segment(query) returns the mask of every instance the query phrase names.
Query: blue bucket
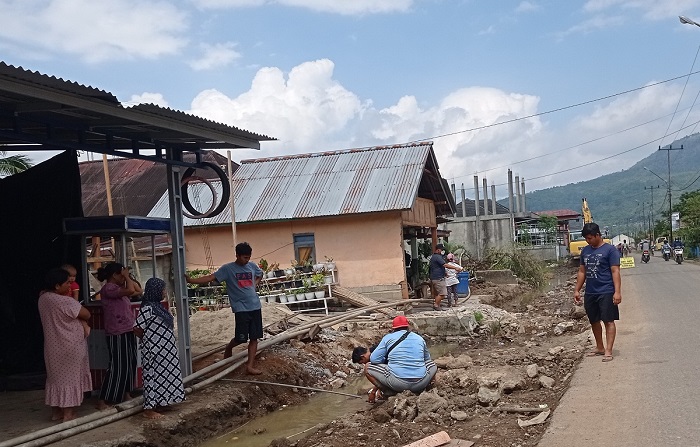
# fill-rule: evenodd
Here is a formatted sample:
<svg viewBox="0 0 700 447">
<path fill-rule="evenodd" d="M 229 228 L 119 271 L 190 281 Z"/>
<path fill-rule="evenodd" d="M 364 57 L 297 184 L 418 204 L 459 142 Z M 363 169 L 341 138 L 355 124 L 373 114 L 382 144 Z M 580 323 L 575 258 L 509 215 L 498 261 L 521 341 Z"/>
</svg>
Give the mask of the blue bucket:
<svg viewBox="0 0 700 447">
<path fill-rule="evenodd" d="M 462 297 L 466 297 L 469 293 L 469 272 L 464 271 L 457 273 L 457 277 L 459 282 L 456 286 L 458 296 Z"/>
</svg>

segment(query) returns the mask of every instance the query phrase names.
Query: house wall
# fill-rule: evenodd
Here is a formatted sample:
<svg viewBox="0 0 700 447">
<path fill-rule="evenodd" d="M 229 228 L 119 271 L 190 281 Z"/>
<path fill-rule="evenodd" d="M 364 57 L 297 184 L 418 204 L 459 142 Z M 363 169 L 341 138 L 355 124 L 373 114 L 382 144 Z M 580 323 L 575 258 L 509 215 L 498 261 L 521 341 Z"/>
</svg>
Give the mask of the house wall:
<svg viewBox="0 0 700 447">
<path fill-rule="evenodd" d="M 265 223 L 243 224 L 237 226 L 237 240 L 249 242 L 253 249 L 252 261 L 257 262 L 263 257 L 270 263 L 279 263 L 281 268 L 288 268 L 294 258 L 293 234 L 314 233 L 316 261 L 324 262 L 324 256 L 332 257 L 336 264 L 340 286 L 361 290 L 365 293 L 379 295 L 375 298 L 401 298 L 401 284 L 405 279 L 401 211 L 337 217 L 315 218 Z M 190 227 L 185 229 L 186 263 L 188 269 L 208 268 L 204 250 L 204 235 L 209 240 L 214 267 L 235 260 L 231 227 L 227 226 L 207 227 L 206 231 Z"/>
<path fill-rule="evenodd" d="M 481 254 L 487 248 L 512 248 L 510 215 L 506 214 L 500 214 L 498 215 L 480 216 L 480 237 L 478 242 Z M 453 218 L 453 221 L 445 224 L 445 228 L 451 232 L 449 238 L 450 243 L 463 245 L 468 252 L 475 256 L 477 252 L 477 243 L 476 218 L 473 216 L 464 218 L 459 217 Z"/>
</svg>

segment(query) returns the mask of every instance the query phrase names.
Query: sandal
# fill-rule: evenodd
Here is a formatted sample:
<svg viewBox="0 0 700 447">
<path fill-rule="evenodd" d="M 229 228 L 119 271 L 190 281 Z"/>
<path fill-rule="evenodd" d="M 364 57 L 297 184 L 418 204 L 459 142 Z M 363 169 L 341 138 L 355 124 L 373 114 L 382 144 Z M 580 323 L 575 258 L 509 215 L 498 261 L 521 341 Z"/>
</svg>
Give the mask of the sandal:
<svg viewBox="0 0 700 447">
<path fill-rule="evenodd" d="M 611 355 L 606 355 L 602 358 L 602 362 L 609 362 L 613 360 L 615 358 Z"/>
</svg>

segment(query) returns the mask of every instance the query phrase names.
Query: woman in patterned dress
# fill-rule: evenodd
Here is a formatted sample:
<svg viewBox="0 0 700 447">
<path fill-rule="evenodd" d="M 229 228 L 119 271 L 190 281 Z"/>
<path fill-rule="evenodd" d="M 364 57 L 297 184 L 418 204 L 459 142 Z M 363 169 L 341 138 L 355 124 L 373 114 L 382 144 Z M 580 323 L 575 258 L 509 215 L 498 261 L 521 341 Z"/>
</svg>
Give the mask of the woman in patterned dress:
<svg viewBox="0 0 700 447">
<path fill-rule="evenodd" d="M 135 335 L 141 339 L 140 347 L 142 356 L 142 363 L 144 396 L 144 416 L 152 420 L 164 416 L 155 410 L 164 411 L 168 405 L 182 402 L 185 398 L 184 386 L 181 375 L 178 353 L 175 341 L 173 317 L 161 303 L 165 296 L 165 282 L 158 278 L 151 278 L 146 283 L 141 308 L 135 322 L 134 331 Z"/>
<path fill-rule="evenodd" d="M 70 291 L 69 273 L 61 268 L 49 270 L 45 279 L 44 290 L 39 297 L 38 306 L 44 334 L 44 356 L 47 375 L 45 389 L 45 403 L 52 407 L 52 420 L 68 421 L 75 418 L 74 408 L 82 404 L 84 392 L 92 390 L 92 383 L 89 368 L 88 352 L 83 323 L 87 324 L 91 313 L 72 297 L 64 295 Z"/>
</svg>

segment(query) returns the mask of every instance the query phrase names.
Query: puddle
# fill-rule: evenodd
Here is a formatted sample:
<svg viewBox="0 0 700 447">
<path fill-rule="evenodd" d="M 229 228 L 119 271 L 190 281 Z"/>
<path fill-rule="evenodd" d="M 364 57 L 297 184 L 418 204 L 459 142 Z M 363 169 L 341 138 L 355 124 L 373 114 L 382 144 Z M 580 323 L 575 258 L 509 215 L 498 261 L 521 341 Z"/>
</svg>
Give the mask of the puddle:
<svg viewBox="0 0 700 447">
<path fill-rule="evenodd" d="M 216 438 L 203 443 L 199 447 L 267 447 L 275 439 L 285 437 L 293 442 L 304 437 L 308 431 L 320 424 L 325 424 L 344 415 L 354 413 L 359 410 L 368 407 L 364 394 L 372 385 L 361 375 L 348 381 L 347 385 L 337 391 L 349 394 L 356 394 L 362 391 L 363 398 L 356 398 L 334 394 L 320 392 L 310 397 L 306 403 L 282 408 L 249 422 L 244 425 Z M 428 347 L 433 359 L 440 357 L 458 349 L 458 343 L 441 343 Z"/>
<path fill-rule="evenodd" d="M 324 424 L 345 414 L 351 414 L 369 405 L 364 397 L 358 398 L 327 393 L 316 393 L 305 403 L 293 406 L 286 406 L 262 417 L 253 420 L 237 429 L 202 444 L 199 447 L 220 447 L 225 446 L 266 447 L 275 439 L 286 437 L 292 441 L 300 439 L 311 429 L 319 424 Z M 368 389 L 372 385 L 363 377 L 358 377 L 348 382 L 346 386 L 337 391 L 351 394 Z"/>
</svg>

